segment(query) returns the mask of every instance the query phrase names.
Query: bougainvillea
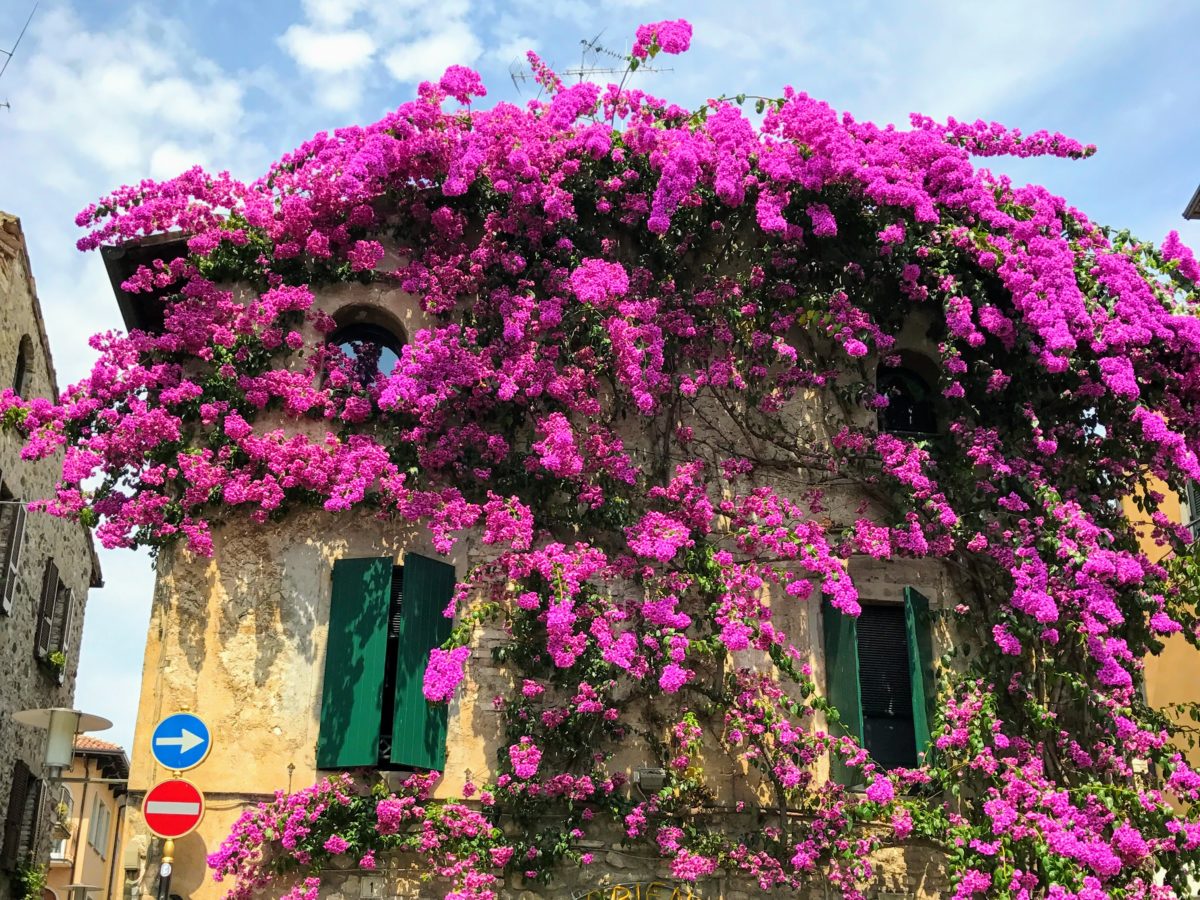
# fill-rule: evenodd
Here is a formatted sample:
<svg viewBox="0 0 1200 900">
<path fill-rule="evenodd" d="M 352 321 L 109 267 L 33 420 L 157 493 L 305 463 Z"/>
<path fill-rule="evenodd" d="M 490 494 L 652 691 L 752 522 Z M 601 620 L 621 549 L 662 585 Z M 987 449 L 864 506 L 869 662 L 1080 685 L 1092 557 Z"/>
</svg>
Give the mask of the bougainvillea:
<svg viewBox="0 0 1200 900">
<path fill-rule="evenodd" d="M 426 696 L 444 703 L 462 682 L 473 623 L 494 618 L 512 637 L 500 655 L 519 687 L 498 702 L 509 732 L 492 780 L 458 802 L 430 799 L 430 779 L 416 777 L 394 794 L 333 780 L 248 812 L 210 863 L 241 897 L 299 866 L 294 897 L 315 895 L 319 866 L 340 857 L 370 869 L 385 849 L 416 852 L 462 896 L 491 896 L 502 870 L 543 879 L 562 861 L 591 862 L 583 838 L 603 826 L 654 849 L 682 880 L 730 869 L 773 891 L 820 877 L 853 898 L 871 875 L 870 850 L 883 844 L 930 840 L 945 850 L 958 897 L 1168 897 L 1200 855 L 1197 807 L 1200 779 L 1170 741 L 1175 724 L 1141 700 L 1142 660 L 1177 630 L 1195 644 L 1195 596 L 1142 554 L 1121 502 L 1139 503 L 1161 545 L 1182 552 L 1190 536 L 1167 518 L 1147 480 L 1200 479 L 1200 321 L 1194 315 L 1200 268 L 1174 233 L 1158 248 L 1093 223 L 1059 197 L 974 167 L 973 155 L 1087 157 L 1093 150 L 1063 136 L 914 116 L 908 129 L 863 123 L 789 87 L 780 98 L 724 98 L 689 111 L 632 88 L 564 83 L 530 54 L 545 99 L 478 110 L 479 76 L 458 66 L 378 123 L 315 136 L 250 185 L 199 170 L 122 189 L 81 213 L 85 250 L 176 230 L 188 238 L 186 256 L 140 269 L 123 287 L 162 296 L 162 331 L 97 335 L 98 364 L 56 404 L 3 395 L 5 422 L 28 435 L 27 458 L 66 448 L 60 491 L 43 508 L 93 524 L 106 547 L 186 545 L 210 553 L 212 523 L 243 515 L 261 522 L 303 505 L 372 510 L 426 526 L 442 552 L 470 529 L 496 552 L 459 585 L 455 636 L 430 659 Z M 939 614 L 942 644 L 932 748 L 918 767 L 885 770 L 843 729 L 807 659 L 783 629 L 786 608 L 828 600 L 827 616 L 859 616 L 852 559 L 940 566 L 953 590 Z M 324 343 L 333 321 L 313 303 L 323 285 L 371 281 L 416 295 L 430 325 L 409 336 L 391 372 Z M 878 430 L 895 397 L 878 377 L 916 347 L 926 349 L 937 428 Z M 723 810 L 718 828 L 702 762 L 717 748 L 760 778 L 756 801 Z M 611 755 L 635 731 L 657 751 L 667 779 L 662 791 L 631 790 Z M 682 20 L 641 27 L 631 61 L 687 50 L 692 27 Z M 831 762 L 855 773 L 859 794 L 824 776 Z"/>
</svg>

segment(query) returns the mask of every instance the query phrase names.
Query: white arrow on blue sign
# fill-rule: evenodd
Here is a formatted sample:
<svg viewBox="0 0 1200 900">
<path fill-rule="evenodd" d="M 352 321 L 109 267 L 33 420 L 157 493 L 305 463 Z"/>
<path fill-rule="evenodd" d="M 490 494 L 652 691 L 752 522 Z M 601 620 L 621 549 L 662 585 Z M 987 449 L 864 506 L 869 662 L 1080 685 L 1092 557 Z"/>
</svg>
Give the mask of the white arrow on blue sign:
<svg viewBox="0 0 1200 900">
<path fill-rule="evenodd" d="M 175 771 L 183 771 L 199 765 L 207 756 L 212 747 L 211 733 L 206 723 L 198 717 L 189 713 L 176 713 L 164 719 L 156 726 L 151 739 L 151 751 L 157 762 L 165 768 Z"/>
</svg>

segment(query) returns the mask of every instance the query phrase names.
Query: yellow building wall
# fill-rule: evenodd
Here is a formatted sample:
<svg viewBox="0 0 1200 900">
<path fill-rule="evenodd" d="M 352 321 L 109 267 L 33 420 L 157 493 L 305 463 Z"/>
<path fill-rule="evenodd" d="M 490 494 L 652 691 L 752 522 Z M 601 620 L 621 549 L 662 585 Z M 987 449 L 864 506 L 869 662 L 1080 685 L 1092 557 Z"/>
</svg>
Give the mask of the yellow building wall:
<svg viewBox="0 0 1200 900">
<path fill-rule="evenodd" d="M 69 834 L 65 839 L 62 856 L 51 855 L 47 883 L 59 900 L 73 900 L 67 885 L 82 884 L 94 886 L 98 889 L 87 894 L 91 900 L 106 900 L 120 896 L 121 880 L 121 827 L 124 811 L 124 800 L 117 797 L 112 785 L 94 782 L 103 777 L 96 759 L 77 753 L 72 768 L 66 772 L 63 788 L 70 792 L 72 799 L 70 815 L 63 822 Z M 107 812 L 108 827 L 99 830 L 97 804 Z M 57 837 L 63 832 L 57 831 L 52 837 Z"/>
<path fill-rule="evenodd" d="M 1146 657 L 1144 674 L 1146 701 L 1152 706 L 1160 709 L 1176 703 L 1200 702 L 1200 652 L 1179 633 L 1168 637 L 1160 654 Z M 1138 526 L 1142 551 L 1153 561 L 1160 561 L 1167 555 L 1167 548 L 1156 544 L 1152 536 L 1153 528 L 1147 516 L 1136 508 L 1131 501 L 1125 500 L 1126 515 Z M 1178 494 L 1156 480 L 1151 483 L 1150 489 L 1165 495 L 1160 509 L 1173 521 L 1183 522 L 1185 517 Z M 1193 765 L 1200 765 L 1200 749 L 1186 752 Z M 1184 715 L 1178 720 L 1189 725 L 1194 724 Z M 1181 742 L 1181 749 L 1187 749 Z"/>
</svg>

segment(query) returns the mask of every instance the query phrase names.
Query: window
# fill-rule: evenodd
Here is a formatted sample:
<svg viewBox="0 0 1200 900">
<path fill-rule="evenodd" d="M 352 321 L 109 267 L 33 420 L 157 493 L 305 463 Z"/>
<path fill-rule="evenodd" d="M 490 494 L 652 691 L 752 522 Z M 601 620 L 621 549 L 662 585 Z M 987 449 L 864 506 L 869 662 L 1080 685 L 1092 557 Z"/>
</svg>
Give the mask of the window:
<svg viewBox="0 0 1200 900">
<path fill-rule="evenodd" d="M 28 399 L 32 381 L 33 344 L 29 335 L 23 335 L 20 341 L 14 374 L 13 389 L 16 394 L 24 399 Z"/>
<path fill-rule="evenodd" d="M 389 768 L 443 769 L 445 761 L 446 707 L 428 705 L 423 692 L 424 673 L 430 649 L 440 646 L 449 637 L 453 622 L 442 614 L 452 599 L 456 578 L 453 566 L 412 553 L 406 554 L 403 566 L 394 566 L 391 558 L 341 559 L 334 563 L 332 592 L 317 749 L 317 768 L 336 769 L 366 766 Z"/>
<path fill-rule="evenodd" d="M 4 826 L 3 843 L 0 847 L 0 868 L 12 871 L 18 863 L 36 850 L 41 827 L 43 800 L 42 782 L 34 777 L 26 764 L 18 759 L 14 764 L 12 781 Z"/>
<path fill-rule="evenodd" d="M 53 823 L 51 853 L 51 860 L 56 861 L 65 861 L 70 859 L 68 853 L 73 811 L 74 798 L 67 784 L 58 784 L 56 790 L 51 790 L 50 802 L 51 806 L 51 819 Z"/>
<path fill-rule="evenodd" d="M 880 367 L 877 379 L 877 392 L 889 398 L 889 405 L 879 411 L 879 431 L 907 436 L 927 436 L 937 433 L 937 424 L 934 406 L 934 396 L 929 382 L 912 368 L 904 365 L 896 367 Z"/>
<path fill-rule="evenodd" d="M 327 344 L 340 350 L 349 377 L 358 384 L 369 386 L 381 375 L 390 375 L 399 359 L 402 343 L 393 333 L 383 326 L 367 322 L 357 322 L 340 327 L 329 336 Z"/>
<path fill-rule="evenodd" d="M 1181 512 L 1184 524 L 1188 529 L 1194 542 L 1200 538 L 1200 484 L 1192 480 L 1188 480 L 1185 488 Z"/>
<path fill-rule="evenodd" d="M 69 837 L 57 837 L 52 841 L 50 855 L 51 861 L 70 861 L 68 853 Z"/>
<path fill-rule="evenodd" d="M 89 846 L 99 854 L 102 859 L 105 857 L 109 834 L 111 818 L 111 812 L 98 794 L 93 800 L 92 813 L 89 821 L 87 838 Z"/>
<path fill-rule="evenodd" d="M 840 713 L 840 731 L 859 740 L 877 764 L 885 768 L 912 767 L 924 758 L 928 748 L 935 695 L 932 665 L 932 639 L 928 599 L 913 588 L 905 588 L 903 603 L 864 605 L 859 618 L 844 615 L 827 602 L 823 604 L 827 697 Z M 832 768 L 833 779 L 849 786 L 857 777 L 857 771 L 847 769 L 835 755 Z"/>
<path fill-rule="evenodd" d="M 23 502 L 12 500 L 0 501 L 0 612 L 11 614 L 18 581 L 18 576 L 25 525 L 26 510 Z"/>
<path fill-rule="evenodd" d="M 68 647 L 69 636 L 74 610 L 73 591 L 62 582 L 56 564 L 48 559 L 45 570 L 38 619 L 35 654 L 40 659 L 47 659 L 51 653 L 60 652 L 65 653 Z M 60 683 L 64 678 L 64 670 L 60 670 Z"/>
</svg>

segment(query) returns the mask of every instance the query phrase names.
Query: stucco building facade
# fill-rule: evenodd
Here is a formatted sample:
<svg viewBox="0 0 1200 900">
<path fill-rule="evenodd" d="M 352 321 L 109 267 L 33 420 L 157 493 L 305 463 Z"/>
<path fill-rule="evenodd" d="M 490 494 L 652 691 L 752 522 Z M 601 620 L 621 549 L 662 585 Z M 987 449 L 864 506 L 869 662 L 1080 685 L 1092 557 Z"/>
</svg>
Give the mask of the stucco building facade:
<svg viewBox="0 0 1200 900">
<path fill-rule="evenodd" d="M 55 810 L 56 827 L 53 833 L 47 884 L 57 900 L 71 900 L 70 885 L 83 884 L 97 888 L 88 895 L 96 900 L 120 897 L 124 875 L 120 851 L 127 793 L 123 780 L 129 776 L 128 758 L 121 746 L 87 735 L 80 735 L 76 738 L 74 764 L 64 775 Z"/>
<path fill-rule="evenodd" d="M 131 773 L 125 857 L 140 856 L 149 874 L 138 887 L 142 897 L 154 896 L 162 842 L 148 832 L 137 808 L 150 786 L 172 775 L 152 758 L 149 738 L 157 721 L 184 709 L 208 721 L 214 746 L 205 762 L 185 775 L 206 793 L 206 816 L 196 831 L 175 842 L 171 893 L 199 900 L 221 897 L 224 887 L 212 881 L 205 864 L 245 808 L 340 769 L 437 768 L 444 772 L 434 796 L 460 799 L 465 782 L 486 783 L 503 740 L 503 724 L 491 700 L 514 691 L 513 675 L 494 661 L 492 650 L 507 639 L 499 628 L 475 628 L 466 675 L 443 720 L 426 709 L 419 687 L 427 651 L 444 640 L 451 623 L 441 617 L 455 582 L 495 551 L 468 533 L 448 556 L 436 552 L 426 531 L 369 513 L 307 510 L 259 525 L 238 516 L 215 526 L 210 559 L 174 547 L 161 553 L 149 629 Z M 862 601 L 880 614 L 869 637 L 837 623 L 815 598 L 805 604 L 782 598 L 774 621 L 790 635 L 831 693 L 849 690 L 858 709 L 859 730 L 875 728 L 878 747 L 896 741 L 915 762 L 915 746 L 928 737 L 927 703 L 932 702 L 933 660 L 946 642 L 938 611 L 954 604 L 955 589 L 938 563 L 886 564 L 863 558 L 851 563 Z M 689 887 L 669 882 L 661 865 L 643 853 L 626 852 L 615 834 L 594 847 L 600 862 L 584 871 L 567 871 L 547 889 L 513 878 L 504 893 L 516 897 L 588 895 L 597 890 L 617 900 L 688 895 Z M 428 323 L 415 298 L 392 286 L 342 285 L 318 292 L 316 303 L 340 325 L 334 337 L 362 327 L 393 336 L 397 345 Z M 908 846 L 880 851 L 870 897 L 940 897 L 947 879 L 933 849 Z M 441 896 L 401 857 L 371 872 L 325 872 L 325 894 L 337 898 Z M 129 327 L 155 328 L 153 298 L 126 294 L 119 286 L 139 264 L 180 254 L 181 243 L 153 239 L 140 245 L 104 251 L 117 298 Z M 705 770 L 713 796 L 730 808 L 758 796 L 762 785 L 747 771 L 716 762 Z M 909 662 L 920 675 L 904 687 L 896 723 L 871 708 L 870 678 L 909 678 Z M 751 882 L 715 878 L 690 887 L 697 897 L 740 899 L 758 892 Z M 621 748 L 611 767 L 631 771 L 651 763 L 651 750 L 634 739 Z M 832 492 L 830 516 L 850 516 L 864 498 L 851 491 Z M 796 413 L 813 426 L 826 420 L 818 397 Z M 388 713 L 404 707 L 419 725 L 408 735 Z M 389 625 L 399 630 L 400 648 L 388 655 Z M 743 651 L 736 663 L 755 665 L 754 651 Z M 817 879 L 811 897 L 824 897 L 828 887 Z M 403 606 L 388 605 L 403 594 Z"/>
<path fill-rule="evenodd" d="M 21 710 L 72 706 L 88 589 L 101 585 L 100 569 L 88 531 L 81 525 L 24 510 L 28 500 L 52 496 L 61 464 L 61 455 L 32 463 L 21 460 L 22 436 L 0 429 L 0 669 L 4 683 L 0 693 L 0 807 L 4 815 L 0 874 L 12 874 L 20 864 L 46 864 L 50 850 L 56 790 L 43 778 L 42 765 L 45 732 L 16 724 L 11 715 Z M 58 388 L 24 236 L 18 219 L 0 211 L 0 387 L 11 388 L 22 397 L 57 400 Z M 11 897 L 9 878 L 0 876 L 0 900 Z"/>
</svg>

